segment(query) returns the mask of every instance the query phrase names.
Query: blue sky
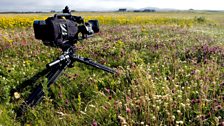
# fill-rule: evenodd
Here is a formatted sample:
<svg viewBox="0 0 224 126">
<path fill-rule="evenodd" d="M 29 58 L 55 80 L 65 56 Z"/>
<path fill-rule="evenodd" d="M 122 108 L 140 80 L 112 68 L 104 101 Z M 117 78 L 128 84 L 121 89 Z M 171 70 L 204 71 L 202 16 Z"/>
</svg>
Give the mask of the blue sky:
<svg viewBox="0 0 224 126">
<path fill-rule="evenodd" d="M 0 0 L 0 11 L 43 11 L 56 10 L 60 10 L 66 5 L 70 6 L 71 9 L 78 10 L 109 10 L 121 8 L 136 8 L 134 9 L 149 7 L 167 8 L 180 9 L 191 9 L 189 8 L 203 10 L 203 9 L 210 10 L 224 10 L 224 0 L 64 0 L 66 1 L 58 0 Z"/>
</svg>

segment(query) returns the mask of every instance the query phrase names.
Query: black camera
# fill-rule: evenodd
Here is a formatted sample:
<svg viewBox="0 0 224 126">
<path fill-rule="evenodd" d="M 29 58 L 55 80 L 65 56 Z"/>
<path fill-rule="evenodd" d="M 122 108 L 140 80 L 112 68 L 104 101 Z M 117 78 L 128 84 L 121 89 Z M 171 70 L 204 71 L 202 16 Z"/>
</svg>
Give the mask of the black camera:
<svg viewBox="0 0 224 126">
<path fill-rule="evenodd" d="M 34 26 L 34 30 L 35 38 L 43 41 L 44 44 L 48 46 L 57 47 L 62 47 L 66 44 L 73 44 L 77 42 L 77 41 L 81 39 L 85 39 L 91 36 L 95 33 L 98 33 L 99 31 L 99 25 L 98 20 L 89 20 L 88 22 L 84 22 L 84 20 L 82 17 L 78 16 L 73 16 L 69 13 L 64 13 L 62 14 L 56 14 L 52 17 L 50 17 L 45 20 L 35 20 L 33 26 Z"/>
</svg>

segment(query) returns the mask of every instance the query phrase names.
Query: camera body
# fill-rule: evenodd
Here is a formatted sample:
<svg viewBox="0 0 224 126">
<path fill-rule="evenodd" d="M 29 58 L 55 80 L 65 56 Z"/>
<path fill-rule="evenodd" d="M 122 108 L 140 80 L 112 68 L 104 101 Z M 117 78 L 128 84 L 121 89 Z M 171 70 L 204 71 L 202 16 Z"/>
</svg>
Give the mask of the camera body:
<svg viewBox="0 0 224 126">
<path fill-rule="evenodd" d="M 69 13 L 65 13 L 61 14 L 56 14 L 52 17 L 48 17 L 46 20 L 38 20 L 34 21 L 33 25 L 34 29 L 35 38 L 39 40 L 42 40 L 45 45 L 55 47 L 62 47 L 66 44 L 73 44 L 77 42 L 78 40 L 87 38 L 95 33 L 98 33 L 99 31 L 99 24 L 97 20 L 89 20 L 89 21 L 85 23 L 83 18 L 79 16 L 73 16 Z M 80 39 L 80 35 L 81 33 L 81 37 Z"/>
</svg>

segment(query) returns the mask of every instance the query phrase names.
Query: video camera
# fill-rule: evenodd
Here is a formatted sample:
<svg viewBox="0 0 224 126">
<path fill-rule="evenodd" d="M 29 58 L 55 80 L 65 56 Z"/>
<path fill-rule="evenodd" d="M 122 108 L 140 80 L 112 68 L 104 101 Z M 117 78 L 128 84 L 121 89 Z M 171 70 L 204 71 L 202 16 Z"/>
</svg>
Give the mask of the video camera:
<svg viewBox="0 0 224 126">
<path fill-rule="evenodd" d="M 33 22 L 35 38 L 43 41 L 44 44 L 48 46 L 62 48 L 67 45 L 72 45 L 78 41 L 78 40 L 85 39 L 92 36 L 94 33 L 98 33 L 99 31 L 99 25 L 98 20 L 89 20 L 88 22 L 84 22 L 84 19 L 80 16 L 72 16 L 71 13 L 65 13 L 61 14 L 56 14 L 52 17 L 49 17 L 45 20 L 37 20 Z"/>
<path fill-rule="evenodd" d="M 39 72 L 31 78 L 23 83 L 22 85 L 25 85 L 35 83 L 39 79 L 44 76 L 48 79 L 47 87 L 50 91 L 50 86 L 56 82 L 60 75 L 68 68 L 72 68 L 74 62 L 79 62 L 102 70 L 106 72 L 114 74 L 116 71 L 109 67 L 103 65 L 92 60 L 88 58 L 82 57 L 75 53 L 75 48 L 74 44 L 79 40 L 85 39 L 92 36 L 95 33 L 99 32 L 99 25 L 97 20 L 91 20 L 85 23 L 83 18 L 79 16 L 72 16 L 67 6 L 63 9 L 63 14 L 56 14 L 52 17 L 50 17 L 45 20 L 38 20 L 34 21 L 34 28 L 35 38 L 43 41 L 44 44 L 48 46 L 62 48 L 63 54 L 53 61 L 47 64 L 45 69 Z M 17 112 L 17 117 L 22 116 L 26 111 L 28 106 L 33 107 L 43 100 L 42 99 L 46 95 L 41 84 L 35 88 L 29 96 L 19 108 Z"/>
</svg>

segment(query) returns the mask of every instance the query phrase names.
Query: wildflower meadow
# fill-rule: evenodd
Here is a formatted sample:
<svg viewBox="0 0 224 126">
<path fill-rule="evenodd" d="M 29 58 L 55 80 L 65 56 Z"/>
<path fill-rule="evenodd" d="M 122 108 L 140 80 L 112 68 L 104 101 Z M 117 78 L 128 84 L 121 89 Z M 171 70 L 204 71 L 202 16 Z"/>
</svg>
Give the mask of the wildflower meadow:
<svg viewBox="0 0 224 126">
<path fill-rule="evenodd" d="M 61 49 L 44 46 L 41 41 L 35 39 L 32 26 L 34 20 L 44 20 L 49 16 L 53 16 L 53 13 L 41 14 L 0 14 L 0 122 L 0 126 L 25 125 L 25 126 L 40 125 L 80 125 L 105 126 L 109 125 L 113 126 L 120 125 L 132 126 L 175 125 L 181 126 L 204 125 L 224 125 L 224 12 L 206 12 L 197 11 L 193 12 L 161 12 L 149 13 L 117 12 L 105 13 L 89 12 L 73 13 L 82 17 L 86 20 L 95 19 L 99 20 L 100 26 L 100 32 L 93 37 L 82 41 L 76 44 L 78 54 L 92 59 L 116 70 L 116 74 L 112 75 L 81 63 L 75 62 L 74 67 L 66 70 L 49 91 L 45 90 L 46 95 L 43 101 L 34 108 L 29 108 L 27 112 L 22 118 L 16 118 L 15 110 L 19 107 L 28 96 L 35 86 L 41 84 L 46 88 L 45 77 L 41 78 L 35 83 L 30 83 L 30 85 L 20 85 L 25 81 L 32 77 L 37 73 L 45 68 L 46 64 L 57 58 L 62 53 Z"/>
</svg>

